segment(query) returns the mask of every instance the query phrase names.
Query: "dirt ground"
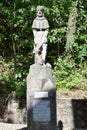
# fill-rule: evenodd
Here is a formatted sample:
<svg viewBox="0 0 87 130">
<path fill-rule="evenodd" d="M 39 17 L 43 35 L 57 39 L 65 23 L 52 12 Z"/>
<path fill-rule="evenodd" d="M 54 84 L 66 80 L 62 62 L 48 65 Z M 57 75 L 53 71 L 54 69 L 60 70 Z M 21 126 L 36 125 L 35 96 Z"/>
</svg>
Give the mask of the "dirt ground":
<svg viewBox="0 0 87 130">
<path fill-rule="evenodd" d="M 65 90 L 62 91 L 62 89 L 58 89 L 57 92 L 57 96 L 58 98 L 62 98 L 62 97 L 66 98 L 79 99 L 87 99 L 87 90 L 86 89 L 82 90 L 77 89 L 73 89 L 70 91 L 65 91 L 67 90 L 63 91 Z"/>
<path fill-rule="evenodd" d="M 0 130 L 27 130 L 27 125 L 17 124 L 12 124 L 4 123 L 0 123 Z"/>
</svg>

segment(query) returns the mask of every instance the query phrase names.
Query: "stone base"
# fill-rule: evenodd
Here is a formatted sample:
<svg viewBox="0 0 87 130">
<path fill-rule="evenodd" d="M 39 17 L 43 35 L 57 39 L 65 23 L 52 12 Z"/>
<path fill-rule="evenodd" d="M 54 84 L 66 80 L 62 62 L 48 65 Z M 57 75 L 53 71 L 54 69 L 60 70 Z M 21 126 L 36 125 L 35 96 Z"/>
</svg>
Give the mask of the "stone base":
<svg viewBox="0 0 87 130">
<path fill-rule="evenodd" d="M 28 130 L 56 130 L 56 89 L 54 84 L 54 80 L 52 74 L 51 66 L 48 64 L 43 66 L 35 64 L 30 67 L 29 75 L 27 77 L 27 116 L 28 126 Z"/>
</svg>

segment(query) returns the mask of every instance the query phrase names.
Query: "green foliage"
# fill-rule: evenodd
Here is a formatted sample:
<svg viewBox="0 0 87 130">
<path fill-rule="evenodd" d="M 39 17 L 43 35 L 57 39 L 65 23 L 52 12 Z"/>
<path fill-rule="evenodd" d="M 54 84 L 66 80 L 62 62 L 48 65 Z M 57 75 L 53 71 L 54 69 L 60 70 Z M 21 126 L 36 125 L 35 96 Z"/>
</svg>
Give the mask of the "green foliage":
<svg viewBox="0 0 87 130">
<path fill-rule="evenodd" d="M 75 56 L 76 62 L 77 60 L 80 64 L 81 61 L 81 63 L 85 61 L 87 57 L 87 31 L 86 33 L 87 27 L 87 10 L 85 10 L 85 4 L 83 7 L 82 3 L 82 1 L 79 5 L 79 11 L 78 9 L 79 13 L 78 11 L 77 27 L 76 39 L 76 43 L 74 43 Z"/>
<path fill-rule="evenodd" d="M 43 5 L 46 18 L 48 19 L 50 26 L 50 30 L 48 40 L 48 47 L 47 62 L 51 63 L 53 65 L 54 69 L 54 73 L 56 77 L 56 83 L 57 87 L 71 88 L 76 87 L 83 87 L 80 85 L 83 81 L 85 85 L 86 84 L 87 74 L 87 61 L 86 63 L 87 57 L 87 9 L 86 0 L 79 0 L 78 9 L 78 16 L 76 26 L 75 42 L 71 44 L 73 44 L 73 59 L 64 56 L 65 51 L 66 41 L 67 25 L 70 13 L 73 8 L 73 3 L 74 5 L 75 0 L 66 0 L 68 1 L 60 0 L 62 1 L 54 0 L 47 0 L 49 1 L 43 0 L 44 1 L 39 0 L 35 1 L 36 0 L 29 1 L 31 0 L 4 0 L 6 1 L 1 0 L 0 3 L 0 59 L 0 85 L 0 89 L 4 87 L 7 91 L 4 91 L 9 94 L 13 91 L 15 91 L 18 98 L 25 97 L 26 91 L 26 76 L 27 76 L 30 64 L 33 64 L 33 56 L 32 52 L 33 48 L 33 35 L 31 25 L 32 27 L 32 22 L 36 15 L 36 6 L 39 4 Z M 62 58 L 63 56 L 66 58 Z"/>
<path fill-rule="evenodd" d="M 1 58 L 0 56 L 0 93 L 3 93 L 5 97 L 6 95 L 8 99 L 8 94 L 9 96 L 11 92 L 14 91 L 15 91 L 15 87 L 14 78 L 14 72 L 13 74 L 14 70 L 14 67 L 12 62 L 9 62 L 9 64 L 4 62 L 2 57 L 2 61 Z"/>
<path fill-rule="evenodd" d="M 57 88 L 64 88 L 69 89 L 76 88 L 81 89 L 85 88 L 85 87 L 87 84 L 87 72 L 86 70 L 87 66 L 87 62 L 86 62 L 84 67 L 80 66 L 77 67 L 77 63 L 76 65 L 71 59 L 64 57 L 63 58 L 61 57 L 59 58 L 58 59 L 56 63 L 55 62 L 55 67 L 53 72 L 56 78 L 56 84 Z M 82 85 L 83 84 L 85 85 Z"/>
<path fill-rule="evenodd" d="M 14 66 L 13 62 L 10 62 L 6 63 L 3 61 L 0 62 L 1 63 L 0 68 L 1 69 L 0 74 L 0 88 L 1 90 L 3 86 L 3 90 L 5 89 L 4 95 L 5 94 L 9 95 L 8 96 L 14 91 L 16 92 L 16 96 L 17 98 L 21 98 L 25 97 L 26 91 L 26 78 L 28 73 L 28 69 L 22 64 L 25 64 L 21 61 L 23 61 L 23 58 L 20 62 L 20 63 L 17 64 L 18 69 L 16 71 L 14 75 Z"/>
</svg>

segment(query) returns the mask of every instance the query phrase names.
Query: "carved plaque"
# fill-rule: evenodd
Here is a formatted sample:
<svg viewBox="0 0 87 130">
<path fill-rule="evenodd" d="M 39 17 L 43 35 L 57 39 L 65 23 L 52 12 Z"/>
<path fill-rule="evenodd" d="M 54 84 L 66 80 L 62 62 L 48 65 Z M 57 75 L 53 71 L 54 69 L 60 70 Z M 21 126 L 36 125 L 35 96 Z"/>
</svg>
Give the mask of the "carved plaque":
<svg viewBox="0 0 87 130">
<path fill-rule="evenodd" d="M 48 100 L 35 100 L 37 99 L 33 100 L 33 121 L 38 122 L 49 122 L 51 120 L 50 117 L 50 101 Z"/>
<path fill-rule="evenodd" d="M 48 98 L 48 92 L 35 92 L 34 98 Z"/>
</svg>

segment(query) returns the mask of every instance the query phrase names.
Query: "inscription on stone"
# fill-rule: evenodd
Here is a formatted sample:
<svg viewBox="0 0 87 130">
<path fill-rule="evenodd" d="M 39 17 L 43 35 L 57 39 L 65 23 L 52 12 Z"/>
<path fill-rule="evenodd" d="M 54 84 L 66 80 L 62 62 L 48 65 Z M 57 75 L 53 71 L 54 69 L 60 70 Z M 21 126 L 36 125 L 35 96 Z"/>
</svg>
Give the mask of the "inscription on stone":
<svg viewBox="0 0 87 130">
<path fill-rule="evenodd" d="M 51 117 L 49 116 L 51 115 L 50 112 L 50 101 L 48 100 L 35 100 L 37 99 L 33 100 L 33 121 L 38 122 L 49 122 Z"/>
</svg>

